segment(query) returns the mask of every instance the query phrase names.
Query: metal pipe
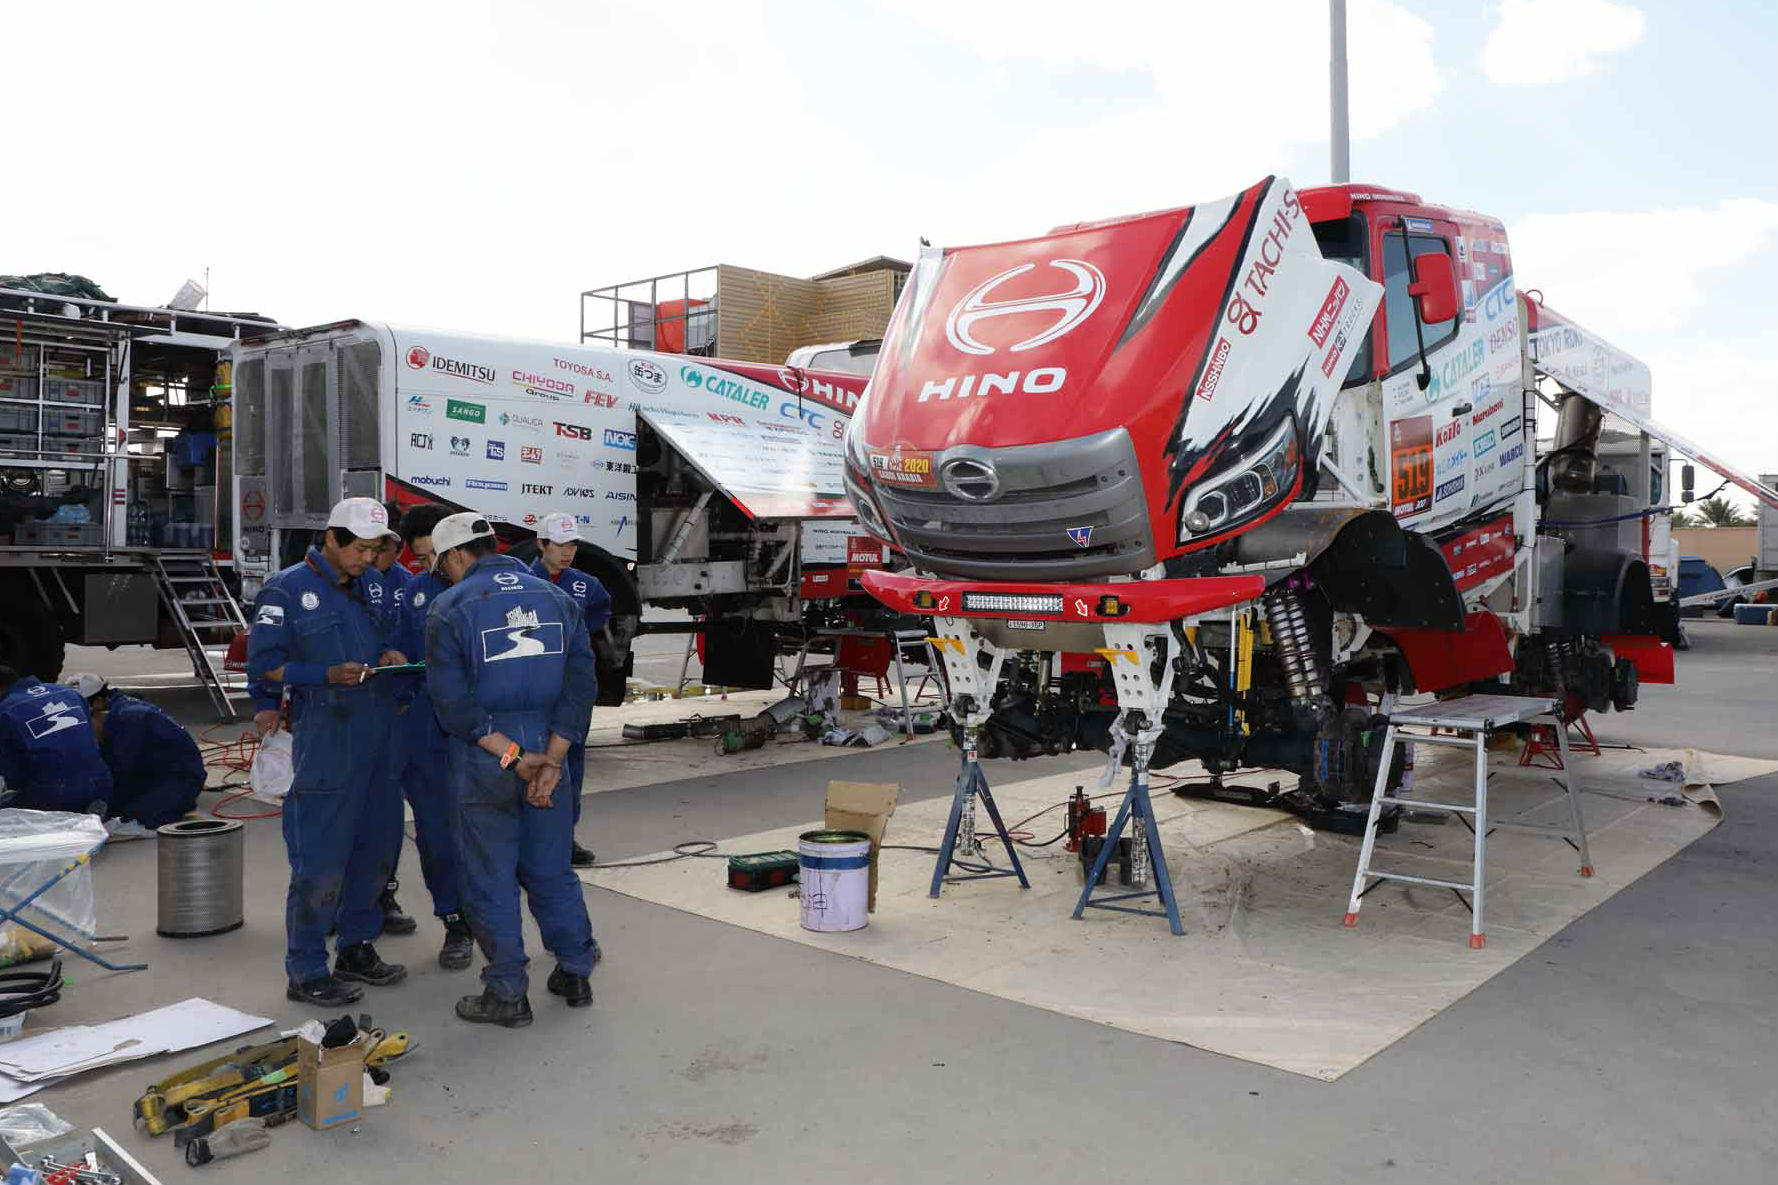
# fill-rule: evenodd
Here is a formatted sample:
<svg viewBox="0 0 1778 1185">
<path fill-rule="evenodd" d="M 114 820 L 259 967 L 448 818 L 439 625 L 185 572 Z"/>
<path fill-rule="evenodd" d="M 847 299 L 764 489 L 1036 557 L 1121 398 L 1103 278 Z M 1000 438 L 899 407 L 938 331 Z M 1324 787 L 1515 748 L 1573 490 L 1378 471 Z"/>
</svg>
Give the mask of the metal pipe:
<svg viewBox="0 0 1778 1185">
<path fill-rule="evenodd" d="M 1350 181 L 1350 164 L 1346 16 L 1346 0 L 1330 0 L 1330 108 L 1331 130 L 1331 180 L 1336 184 Z"/>
</svg>

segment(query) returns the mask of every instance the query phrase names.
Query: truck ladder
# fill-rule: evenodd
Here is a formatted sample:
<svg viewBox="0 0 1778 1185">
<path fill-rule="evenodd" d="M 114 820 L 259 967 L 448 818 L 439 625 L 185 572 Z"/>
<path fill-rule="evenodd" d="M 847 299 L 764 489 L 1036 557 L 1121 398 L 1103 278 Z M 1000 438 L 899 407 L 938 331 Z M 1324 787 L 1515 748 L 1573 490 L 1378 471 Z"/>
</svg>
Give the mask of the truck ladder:
<svg viewBox="0 0 1778 1185">
<path fill-rule="evenodd" d="M 222 670 L 210 654 L 206 643 L 226 645 L 236 633 L 247 631 L 247 624 L 239 604 L 229 590 L 211 556 L 207 552 L 188 555 L 156 554 L 153 558 L 160 595 L 183 640 L 197 677 L 205 686 L 220 715 L 228 721 L 239 718 Z"/>
</svg>

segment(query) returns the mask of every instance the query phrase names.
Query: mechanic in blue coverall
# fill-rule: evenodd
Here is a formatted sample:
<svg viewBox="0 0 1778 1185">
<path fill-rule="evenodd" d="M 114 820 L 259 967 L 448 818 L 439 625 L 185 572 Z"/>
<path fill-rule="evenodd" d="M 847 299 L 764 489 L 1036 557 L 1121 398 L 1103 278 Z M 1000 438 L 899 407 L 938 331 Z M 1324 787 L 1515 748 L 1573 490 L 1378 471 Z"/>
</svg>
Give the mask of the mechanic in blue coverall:
<svg viewBox="0 0 1778 1185">
<path fill-rule="evenodd" d="M 112 775 L 103 760 L 84 699 L 75 689 L 45 682 L 0 665 L 0 776 L 5 786 L 4 805 L 38 810 L 104 814 L 113 795 Z"/>
<path fill-rule="evenodd" d="M 462 912 L 462 900 L 451 821 L 447 737 L 438 723 L 423 673 L 397 675 L 399 712 L 396 725 L 399 760 L 397 779 L 412 811 L 421 872 L 433 903 L 434 914 L 444 924 L 445 936 L 437 961 L 446 970 L 468 969 L 473 959 L 474 939 Z M 428 503 L 410 507 L 399 521 L 402 538 L 426 570 L 408 577 L 401 595 L 397 649 L 415 658 L 424 654 L 426 620 L 439 594 L 448 587 L 433 570 L 434 557 L 431 534 L 438 522 L 452 512 L 444 506 Z"/>
<path fill-rule="evenodd" d="M 286 903 L 288 999 L 330 1009 L 358 1000 L 362 983 L 383 986 L 403 979 L 406 968 L 383 962 L 372 945 L 383 924 L 379 900 L 388 879 L 391 843 L 380 821 L 387 813 L 386 798 L 398 795 L 390 765 L 395 709 L 393 680 L 374 675 L 372 667 L 406 662 L 392 644 L 389 618 L 370 607 L 363 578 L 388 528 L 386 510 L 372 498 L 347 498 L 334 507 L 320 545 L 310 547 L 304 559 L 273 576 L 260 591 L 249 636 L 248 677 L 253 687 L 257 726 L 263 735 L 278 727 L 278 701 L 269 691 L 280 686 L 290 695 L 294 758 L 294 780 L 283 805 L 282 826 L 292 873 Z M 339 949 L 331 973 L 327 962 L 327 934 L 337 924 Z"/>
<path fill-rule="evenodd" d="M 373 608 L 390 617 L 392 634 L 399 635 L 407 585 L 412 578 L 407 569 L 397 562 L 402 550 L 402 538 L 398 532 L 399 508 L 395 502 L 389 502 L 384 505 L 390 527 L 364 576 L 365 595 Z M 416 920 L 402 909 L 396 896 L 399 886 L 396 874 L 404 831 L 401 813 L 401 797 L 397 793 L 384 805 L 394 813 L 381 821 L 395 847 L 390 868 L 390 878 L 378 902 L 383 914 L 383 934 L 412 935 L 418 928 Z M 392 757 L 391 768 L 399 771 L 404 759 L 398 750 Z M 397 645 L 405 654 L 414 655 L 419 651 Z M 409 698 L 397 690 L 397 705 Z M 412 677 L 403 677 L 402 682 L 412 682 Z M 395 739 L 398 745 L 403 738 L 398 734 Z"/>
<path fill-rule="evenodd" d="M 612 616 L 612 600 L 602 582 L 589 573 L 573 567 L 579 544 L 579 535 L 574 517 L 566 513 L 553 513 L 545 516 L 539 524 L 537 536 L 539 555 L 530 568 L 534 575 L 552 582 L 581 606 L 589 641 L 601 634 Z M 585 759 L 584 736 L 574 738 L 562 779 L 573 804 L 573 822 L 577 829 L 581 815 L 581 798 Z M 595 853 L 575 840 L 572 844 L 572 862 L 575 867 L 591 867 L 595 861 Z"/>
<path fill-rule="evenodd" d="M 145 827 L 156 828 L 179 820 L 194 807 L 208 776 L 200 749 L 187 729 L 156 705 L 113 689 L 96 674 L 80 674 L 66 679 L 85 699 L 103 760 L 112 773 L 113 789 L 108 815 L 134 821 Z"/>
<path fill-rule="evenodd" d="M 495 533 L 485 517 L 467 512 L 442 519 L 432 531 L 437 570 L 452 586 L 439 596 L 427 620 L 427 683 L 439 721 L 450 738 L 454 826 L 466 915 L 486 959 L 481 995 L 462 997 L 455 1010 L 464 1020 L 519 1028 L 532 1022 L 520 912 L 521 884 L 544 942 L 558 962 L 547 989 L 574 1007 L 593 1002 L 588 977 L 598 957 L 580 883 L 571 865 L 572 813 L 561 771 L 569 750 L 585 736 L 596 691 L 595 662 L 578 605 L 563 591 L 535 577 L 518 560 L 497 553 Z"/>
</svg>

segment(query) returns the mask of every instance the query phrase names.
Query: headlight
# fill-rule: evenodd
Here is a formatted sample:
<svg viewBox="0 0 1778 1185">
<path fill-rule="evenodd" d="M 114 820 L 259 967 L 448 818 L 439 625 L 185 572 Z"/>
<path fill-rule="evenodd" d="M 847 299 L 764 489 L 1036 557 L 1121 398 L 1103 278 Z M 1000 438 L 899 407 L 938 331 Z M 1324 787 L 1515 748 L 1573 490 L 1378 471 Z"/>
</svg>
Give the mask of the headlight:
<svg viewBox="0 0 1778 1185">
<path fill-rule="evenodd" d="M 1178 536 L 1181 543 L 1221 532 L 1265 513 L 1291 494 L 1297 482 L 1302 461 L 1295 419 L 1288 417 L 1254 454 L 1233 466 L 1227 475 L 1207 479 L 1192 490 L 1182 508 Z"/>
<path fill-rule="evenodd" d="M 844 453 L 847 465 L 853 470 L 861 481 L 868 477 L 870 470 L 867 452 L 858 425 L 859 421 L 856 415 L 848 423 L 843 438 Z"/>
</svg>

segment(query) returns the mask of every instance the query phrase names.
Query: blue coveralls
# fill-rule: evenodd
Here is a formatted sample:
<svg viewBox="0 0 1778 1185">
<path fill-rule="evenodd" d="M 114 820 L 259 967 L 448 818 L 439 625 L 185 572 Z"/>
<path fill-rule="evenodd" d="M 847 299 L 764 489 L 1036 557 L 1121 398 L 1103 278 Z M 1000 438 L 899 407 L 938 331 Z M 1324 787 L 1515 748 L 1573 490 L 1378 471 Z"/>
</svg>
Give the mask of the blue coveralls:
<svg viewBox="0 0 1778 1185">
<path fill-rule="evenodd" d="M 397 701 L 407 703 L 396 722 L 396 742 L 398 750 L 398 782 L 414 814 L 415 836 L 422 872 L 438 918 L 461 912 L 462 900 L 450 820 L 448 739 L 438 722 L 423 674 L 398 675 Z M 410 576 L 398 599 L 397 648 L 415 662 L 424 657 L 426 620 L 439 595 L 449 586 L 437 576 L 429 572 Z"/>
<path fill-rule="evenodd" d="M 601 581 L 587 572 L 571 567 L 566 569 L 558 576 L 551 576 L 540 557 L 531 564 L 531 572 L 539 578 L 550 581 L 576 601 L 582 610 L 589 639 L 604 629 L 612 615 L 612 600 Z M 574 738 L 563 768 L 563 784 L 573 799 L 573 823 L 578 827 L 582 806 L 581 797 L 585 759 L 584 732 Z M 597 698 L 597 684 L 595 675 L 592 697 Z"/>
<path fill-rule="evenodd" d="M 101 752 L 115 784 L 109 812 L 154 829 L 179 819 L 194 806 L 206 780 L 206 769 L 199 748 L 187 730 L 158 706 L 117 691 L 109 694 Z"/>
<path fill-rule="evenodd" d="M 101 756 L 84 699 L 75 689 L 22 676 L 0 700 L 0 772 L 10 796 L 7 805 L 36 810 L 103 813 L 114 792 L 111 774 Z"/>
<path fill-rule="evenodd" d="M 350 660 L 374 666 L 391 642 L 387 617 L 372 610 L 356 580 L 343 588 L 319 549 L 311 546 L 304 560 L 274 575 L 260 590 L 249 638 L 248 673 L 257 710 L 277 708 L 276 698 L 268 698 L 265 673 L 282 666 L 291 701 L 295 777 L 283 806 L 282 825 L 292 873 L 286 906 L 288 979 L 298 984 L 328 975 L 326 937 L 330 925 L 337 924 L 340 948 L 375 939 L 382 930 L 380 897 L 389 876 L 391 845 L 382 822 L 387 800 L 397 798 L 391 769 L 394 693 L 391 679 L 375 677 L 353 686 L 327 684 L 327 668 Z"/>
<path fill-rule="evenodd" d="M 523 782 L 476 742 L 498 730 L 530 752 L 546 749 L 551 734 L 571 739 L 585 736 L 595 695 L 596 665 L 578 606 L 566 593 L 532 576 L 520 561 L 501 554 L 480 558 L 459 583 L 440 595 L 427 621 L 427 683 L 439 721 L 450 738 L 454 827 L 466 917 L 485 956 L 484 983 L 506 1001 L 524 996 L 528 987 L 518 893 L 522 883 L 544 943 L 566 973 L 585 976 L 592 968 L 594 943 L 581 885 L 571 866 L 572 810 L 565 783 L 558 785 L 547 808 L 528 806 Z"/>
</svg>

